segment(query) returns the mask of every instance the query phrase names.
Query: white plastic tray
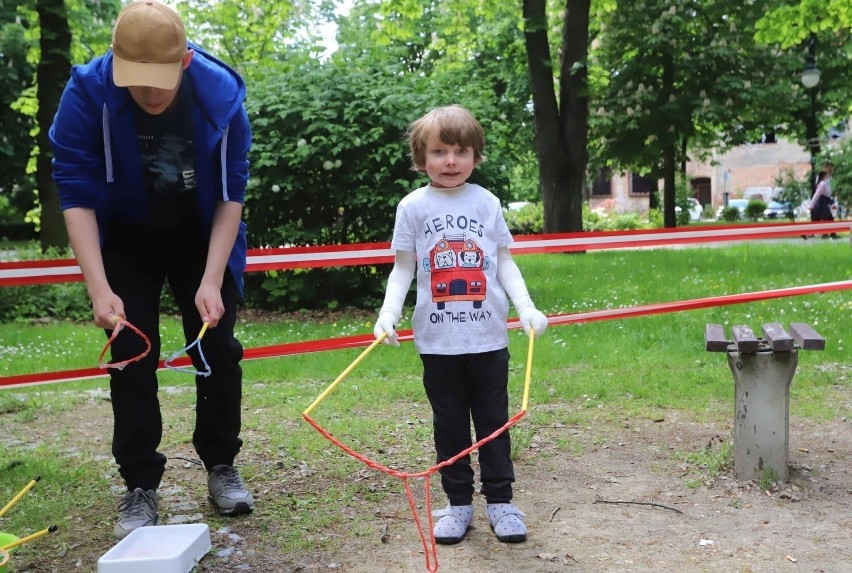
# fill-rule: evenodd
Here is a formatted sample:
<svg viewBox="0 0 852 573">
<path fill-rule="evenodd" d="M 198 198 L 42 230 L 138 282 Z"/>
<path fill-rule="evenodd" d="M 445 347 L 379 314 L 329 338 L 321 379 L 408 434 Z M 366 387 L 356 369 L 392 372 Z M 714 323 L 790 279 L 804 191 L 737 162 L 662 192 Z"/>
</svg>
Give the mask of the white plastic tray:
<svg viewBox="0 0 852 573">
<path fill-rule="evenodd" d="M 180 524 L 176 525 L 151 526 L 136 529 L 103 555 L 98 561 L 98 573 L 189 573 L 195 565 L 212 547 L 208 526 L 204 524 Z"/>
</svg>

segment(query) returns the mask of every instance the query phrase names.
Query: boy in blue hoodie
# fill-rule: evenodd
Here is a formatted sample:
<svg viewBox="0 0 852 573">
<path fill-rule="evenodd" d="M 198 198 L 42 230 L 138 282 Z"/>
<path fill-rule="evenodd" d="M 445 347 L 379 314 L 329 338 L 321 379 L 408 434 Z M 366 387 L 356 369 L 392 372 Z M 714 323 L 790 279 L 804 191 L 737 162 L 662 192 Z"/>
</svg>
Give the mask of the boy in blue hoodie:
<svg viewBox="0 0 852 573">
<path fill-rule="evenodd" d="M 160 351 L 159 322 L 161 292 L 166 280 L 181 312 L 186 343 L 195 340 L 205 322 L 209 327 L 201 342 L 211 372 L 208 377 L 196 376 L 197 403 L 193 444 L 208 473 L 209 499 L 223 515 L 245 514 L 253 511 L 253 499 L 233 463 L 240 449 L 242 360 L 243 348 L 234 335 L 237 303 L 241 295 L 246 259 L 246 231 L 241 216 L 247 178 L 251 133 L 244 104 L 245 83 L 234 70 L 187 41 L 183 24 L 176 11 L 155 0 L 137 0 L 123 7 L 116 20 L 110 52 L 73 68 L 49 134 L 54 155 L 53 171 L 71 245 L 82 272 L 93 307 L 94 323 L 110 336 L 119 319 L 126 319 L 149 338 L 153 348 L 143 359 L 109 371 L 114 421 L 112 452 L 128 490 L 119 504 L 119 519 L 113 532 L 119 540 L 135 528 L 158 524 L 158 490 L 167 458 L 157 450 L 163 434 L 156 373 Z M 144 340 L 124 333 L 111 344 L 112 362 L 120 363 L 144 352 Z M 200 354 L 194 349 L 189 352 L 197 370 L 204 367 Z"/>
</svg>

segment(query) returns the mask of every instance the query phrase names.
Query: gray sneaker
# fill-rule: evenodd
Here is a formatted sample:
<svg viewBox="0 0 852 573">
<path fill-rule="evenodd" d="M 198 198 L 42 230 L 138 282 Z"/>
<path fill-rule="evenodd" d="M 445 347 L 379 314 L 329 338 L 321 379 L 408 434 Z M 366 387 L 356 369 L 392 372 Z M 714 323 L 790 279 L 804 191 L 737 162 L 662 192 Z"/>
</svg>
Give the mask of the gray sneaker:
<svg viewBox="0 0 852 573">
<path fill-rule="evenodd" d="M 237 469 L 228 465 L 216 465 L 211 468 L 208 477 L 208 500 L 217 506 L 219 513 L 223 515 L 238 515 L 251 513 L 253 509 L 253 497 L 247 489 Z"/>
<path fill-rule="evenodd" d="M 142 527 L 156 525 L 158 521 L 158 502 L 156 490 L 145 490 L 137 488 L 124 494 L 118 507 L 119 511 L 119 519 L 114 528 L 114 535 L 117 540 L 121 540 L 135 529 Z"/>
</svg>

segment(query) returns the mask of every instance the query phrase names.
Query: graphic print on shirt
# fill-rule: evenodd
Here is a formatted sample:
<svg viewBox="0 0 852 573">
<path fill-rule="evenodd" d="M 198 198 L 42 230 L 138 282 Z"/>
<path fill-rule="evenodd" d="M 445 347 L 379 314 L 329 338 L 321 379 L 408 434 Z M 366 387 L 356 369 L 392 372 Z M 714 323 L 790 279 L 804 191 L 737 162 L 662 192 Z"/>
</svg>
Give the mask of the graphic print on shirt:
<svg viewBox="0 0 852 573">
<path fill-rule="evenodd" d="M 186 223 L 187 217 L 193 217 L 196 211 L 196 192 L 197 183 L 195 160 L 193 103 L 194 96 L 190 82 L 182 82 L 174 104 L 160 115 L 149 115 L 137 107 L 136 112 L 137 134 L 141 157 L 143 182 L 148 200 L 148 221 L 156 227 L 175 227 Z"/>
<path fill-rule="evenodd" d="M 430 274 L 432 302 L 436 303 L 437 310 L 444 310 L 446 303 L 452 301 L 471 301 L 474 309 L 482 309 L 482 303 L 486 298 L 487 282 L 484 271 L 488 268 L 489 262 L 488 258 L 474 240 L 466 238 L 465 234 L 450 236 L 445 234 L 429 252 L 422 262 L 424 271 Z"/>
</svg>

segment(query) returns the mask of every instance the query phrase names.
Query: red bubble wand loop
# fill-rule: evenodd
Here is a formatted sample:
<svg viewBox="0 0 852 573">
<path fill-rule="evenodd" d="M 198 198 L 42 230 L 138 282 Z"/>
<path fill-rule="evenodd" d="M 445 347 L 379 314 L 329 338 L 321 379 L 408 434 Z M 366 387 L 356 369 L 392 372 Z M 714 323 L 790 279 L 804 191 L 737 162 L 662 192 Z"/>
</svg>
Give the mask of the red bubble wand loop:
<svg viewBox="0 0 852 573">
<path fill-rule="evenodd" d="M 343 443 L 322 427 L 311 417 L 311 413 L 366 356 L 387 337 L 385 333 L 376 338 L 302 413 L 303 418 L 322 435 L 345 452 L 370 467 L 392 476 L 402 479 L 409 504 L 423 547 L 427 570 L 431 573 L 435 573 L 438 569 L 437 548 L 434 536 L 430 492 L 430 476 L 494 439 L 519 421 L 527 412 L 535 335 L 535 331 L 531 329 L 529 335 L 529 342 L 521 410 L 507 421 L 504 425 L 451 458 L 420 472 L 405 472 L 387 467 L 364 456 Z M 428 539 L 421 522 L 409 481 L 413 478 L 424 478 L 425 507 L 428 518 Z"/>
<path fill-rule="evenodd" d="M 208 377 L 212 374 L 212 370 L 203 353 L 201 345 L 201 340 L 208 328 L 209 323 L 205 321 L 196 339 L 183 348 L 172 354 L 169 358 L 164 361 L 164 366 L 172 370 L 187 373 L 204 377 Z M 197 349 L 201 361 L 203 362 L 204 370 L 197 370 L 191 366 L 180 366 L 173 364 L 174 361 L 194 347 Z"/>
<path fill-rule="evenodd" d="M 117 316 L 112 319 L 116 324 L 107 342 L 103 348 L 98 358 L 98 364 L 101 369 L 116 368 L 114 369 L 121 370 L 130 363 L 138 361 L 147 356 L 152 347 L 150 340 L 143 332 L 125 319 Z M 104 362 L 104 357 L 118 335 L 122 331 L 124 327 L 128 328 L 139 336 L 145 343 L 146 347 L 144 351 L 138 355 L 127 360 L 116 362 Z"/>
</svg>

